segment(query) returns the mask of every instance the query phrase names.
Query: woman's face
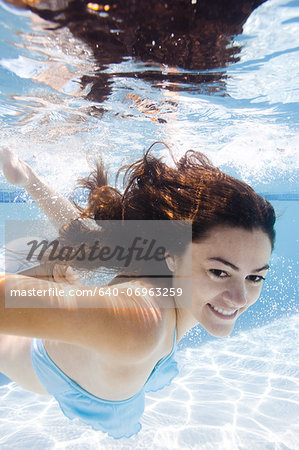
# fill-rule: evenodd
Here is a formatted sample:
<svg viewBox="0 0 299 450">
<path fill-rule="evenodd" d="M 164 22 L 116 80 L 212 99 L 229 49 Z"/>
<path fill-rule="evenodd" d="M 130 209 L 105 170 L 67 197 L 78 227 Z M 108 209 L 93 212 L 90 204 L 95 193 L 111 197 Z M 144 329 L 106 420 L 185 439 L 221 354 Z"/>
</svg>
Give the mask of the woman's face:
<svg viewBox="0 0 299 450">
<path fill-rule="evenodd" d="M 173 282 L 174 286 L 182 288 L 182 297 L 176 296 L 176 301 L 178 312 L 182 317 L 185 323 L 189 323 L 190 328 L 199 323 L 212 335 L 222 337 L 230 334 L 238 317 L 250 306 L 256 302 L 260 294 L 271 254 L 271 243 L 267 235 L 259 229 L 249 231 L 242 228 L 234 228 L 226 226 L 219 226 L 212 229 L 207 237 L 199 242 L 190 244 L 181 258 L 175 259 L 175 265 Z M 185 278 L 186 269 L 191 265 L 192 260 L 192 268 L 190 267 L 192 278 Z"/>
</svg>

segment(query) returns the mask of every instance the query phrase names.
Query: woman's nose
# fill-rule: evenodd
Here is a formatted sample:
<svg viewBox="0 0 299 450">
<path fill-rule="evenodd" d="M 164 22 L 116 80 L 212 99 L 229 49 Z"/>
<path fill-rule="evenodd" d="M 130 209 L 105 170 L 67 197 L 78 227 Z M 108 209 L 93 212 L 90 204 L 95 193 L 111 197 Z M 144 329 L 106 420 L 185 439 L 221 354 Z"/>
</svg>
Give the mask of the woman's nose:
<svg viewBox="0 0 299 450">
<path fill-rule="evenodd" d="M 240 283 L 234 282 L 229 287 L 224 293 L 224 297 L 226 301 L 227 301 L 233 306 L 239 309 L 239 308 L 243 307 L 247 304 L 247 300 L 245 284 L 244 283 Z"/>
</svg>

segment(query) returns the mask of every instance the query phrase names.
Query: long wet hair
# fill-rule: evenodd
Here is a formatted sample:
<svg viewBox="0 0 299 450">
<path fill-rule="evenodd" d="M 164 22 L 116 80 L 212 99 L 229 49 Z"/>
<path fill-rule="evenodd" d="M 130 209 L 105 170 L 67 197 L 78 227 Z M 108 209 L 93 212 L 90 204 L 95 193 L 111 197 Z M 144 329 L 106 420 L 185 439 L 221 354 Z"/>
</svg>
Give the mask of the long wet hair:
<svg viewBox="0 0 299 450">
<path fill-rule="evenodd" d="M 108 185 L 108 178 L 103 161 L 99 161 L 94 171 L 86 178 L 79 180 L 79 186 L 88 190 L 87 207 L 77 206 L 80 219 L 72 222 L 61 229 L 60 238 L 62 244 L 79 243 L 83 241 L 88 242 L 99 238 L 103 244 L 109 242 L 109 230 L 94 230 L 89 227 L 83 219 L 91 219 L 95 221 L 121 221 L 126 224 L 129 220 L 175 221 L 192 221 L 192 241 L 197 242 L 205 238 L 214 227 L 221 225 L 240 227 L 246 230 L 260 229 L 268 236 L 273 249 L 275 238 L 275 215 L 273 207 L 268 201 L 257 194 L 249 185 L 226 174 L 212 164 L 204 154 L 190 149 L 179 161 L 174 161 L 174 167 L 170 167 L 160 158 L 155 157 L 151 152 L 152 145 L 142 158 L 130 165 L 122 167 L 118 172 L 117 177 L 124 171 L 124 192 Z M 76 267 L 86 267 L 84 261 L 75 263 Z M 104 263 L 108 267 L 114 267 L 112 261 Z M 169 240 L 168 249 L 173 244 Z M 179 251 L 184 250 L 183 245 Z"/>
</svg>

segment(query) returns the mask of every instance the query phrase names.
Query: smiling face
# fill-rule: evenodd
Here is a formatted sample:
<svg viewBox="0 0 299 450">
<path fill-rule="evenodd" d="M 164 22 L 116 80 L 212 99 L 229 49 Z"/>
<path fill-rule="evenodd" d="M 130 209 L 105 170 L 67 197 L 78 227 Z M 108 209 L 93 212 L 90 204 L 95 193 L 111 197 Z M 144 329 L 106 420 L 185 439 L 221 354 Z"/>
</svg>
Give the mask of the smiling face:
<svg viewBox="0 0 299 450">
<path fill-rule="evenodd" d="M 174 287 L 181 287 L 184 295 L 175 299 L 177 307 L 178 319 L 182 322 L 182 327 L 188 329 L 199 323 L 212 335 L 222 337 L 230 334 L 238 317 L 250 306 L 256 302 L 260 294 L 264 278 L 267 272 L 269 260 L 271 255 L 271 243 L 267 235 L 259 229 L 249 231 L 242 228 L 234 228 L 226 226 L 219 226 L 212 229 L 207 238 L 189 245 L 182 257 L 175 260 L 173 283 Z M 192 280 L 182 277 L 183 271 L 192 259 Z M 192 297 L 189 308 L 184 305 Z"/>
</svg>

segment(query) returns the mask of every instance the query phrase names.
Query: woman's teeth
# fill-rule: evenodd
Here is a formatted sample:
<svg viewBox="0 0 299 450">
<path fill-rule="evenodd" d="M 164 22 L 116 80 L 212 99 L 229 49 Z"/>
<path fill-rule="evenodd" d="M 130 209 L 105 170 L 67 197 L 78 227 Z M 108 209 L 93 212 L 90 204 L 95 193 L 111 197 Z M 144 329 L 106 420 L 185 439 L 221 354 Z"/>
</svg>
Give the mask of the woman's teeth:
<svg viewBox="0 0 299 450">
<path fill-rule="evenodd" d="M 237 310 L 230 311 L 224 310 L 221 309 L 215 306 L 210 304 L 211 307 L 216 311 L 223 315 L 229 316 L 234 314 Z"/>
</svg>

